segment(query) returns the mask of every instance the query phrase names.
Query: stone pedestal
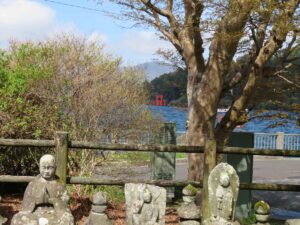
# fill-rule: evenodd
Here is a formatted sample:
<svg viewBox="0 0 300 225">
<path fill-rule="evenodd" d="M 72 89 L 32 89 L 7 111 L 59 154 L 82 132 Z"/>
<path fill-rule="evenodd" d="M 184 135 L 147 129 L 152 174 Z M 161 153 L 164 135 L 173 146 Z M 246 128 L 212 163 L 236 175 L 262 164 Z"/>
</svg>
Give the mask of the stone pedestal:
<svg viewBox="0 0 300 225">
<path fill-rule="evenodd" d="M 183 194 L 183 203 L 177 210 L 178 214 L 180 218 L 180 225 L 200 225 L 200 216 L 201 218 L 200 211 L 200 207 L 197 207 L 195 203 L 195 198 L 197 193 L 197 189 L 191 185 L 189 185 L 185 187 L 182 192 Z"/>
<path fill-rule="evenodd" d="M 107 207 L 107 202 L 106 197 L 102 192 L 98 192 L 93 196 L 92 203 L 92 207 L 91 212 L 85 224 L 86 225 L 112 225 L 112 222 L 110 221 L 105 213 L 105 211 Z"/>
</svg>

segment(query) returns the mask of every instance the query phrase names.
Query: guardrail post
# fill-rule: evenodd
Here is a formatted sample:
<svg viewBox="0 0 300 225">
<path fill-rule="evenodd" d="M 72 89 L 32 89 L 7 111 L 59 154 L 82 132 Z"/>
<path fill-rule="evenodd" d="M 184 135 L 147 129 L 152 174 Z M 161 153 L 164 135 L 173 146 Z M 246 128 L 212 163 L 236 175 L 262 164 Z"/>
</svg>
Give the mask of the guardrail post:
<svg viewBox="0 0 300 225">
<path fill-rule="evenodd" d="M 284 149 L 284 133 L 282 132 L 277 132 L 276 135 L 277 135 L 276 140 L 276 149 Z"/>
<path fill-rule="evenodd" d="M 203 180 L 202 199 L 202 208 L 201 206 L 202 214 L 202 221 L 209 219 L 210 215 L 209 199 L 208 190 L 208 178 L 210 173 L 216 165 L 216 141 L 214 140 L 207 140 L 205 144 L 204 157 Z"/>
<path fill-rule="evenodd" d="M 59 180 L 62 184 L 66 184 L 67 174 L 67 165 L 68 145 L 68 132 L 57 131 L 55 134 L 55 155 L 57 167 L 56 170 L 56 175 L 58 176 Z"/>
<path fill-rule="evenodd" d="M 224 156 L 226 162 L 234 167 L 240 180 L 240 183 L 252 183 L 253 171 L 253 156 L 251 155 L 232 154 L 228 154 Z M 250 190 L 239 190 L 238 197 L 236 205 L 235 214 L 235 218 L 240 219 L 250 216 L 250 214 L 252 207 L 251 205 L 252 201 L 252 194 Z M 228 147 L 232 147 L 249 148 L 254 148 L 254 134 L 246 132 L 233 132 L 229 138 Z"/>
</svg>

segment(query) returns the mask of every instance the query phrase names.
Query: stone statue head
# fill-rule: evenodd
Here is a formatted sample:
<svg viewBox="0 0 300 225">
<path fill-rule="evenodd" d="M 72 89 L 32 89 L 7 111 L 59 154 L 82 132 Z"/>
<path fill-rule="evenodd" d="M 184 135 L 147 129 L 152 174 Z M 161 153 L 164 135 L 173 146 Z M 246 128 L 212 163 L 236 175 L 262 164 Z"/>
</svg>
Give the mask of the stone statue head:
<svg viewBox="0 0 300 225">
<path fill-rule="evenodd" d="M 45 154 L 47 155 L 43 155 L 40 159 L 39 166 L 40 173 L 42 177 L 46 180 L 53 180 L 55 177 L 56 166 L 56 162 L 54 156 L 53 156 L 49 154 Z"/>
<path fill-rule="evenodd" d="M 143 194 L 143 201 L 146 203 L 150 203 L 152 199 L 152 196 L 150 190 L 146 187 L 143 191 L 142 196 Z"/>
<path fill-rule="evenodd" d="M 228 187 L 230 183 L 230 180 L 228 174 L 226 172 L 222 172 L 220 175 L 220 182 L 221 186 L 226 187 Z"/>
</svg>

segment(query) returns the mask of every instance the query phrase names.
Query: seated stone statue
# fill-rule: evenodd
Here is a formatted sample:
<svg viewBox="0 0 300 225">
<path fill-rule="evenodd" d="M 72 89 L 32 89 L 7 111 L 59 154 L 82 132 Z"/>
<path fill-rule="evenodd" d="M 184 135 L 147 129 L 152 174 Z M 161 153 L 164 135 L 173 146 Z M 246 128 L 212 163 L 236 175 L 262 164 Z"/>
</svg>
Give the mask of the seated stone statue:
<svg viewBox="0 0 300 225">
<path fill-rule="evenodd" d="M 13 217 L 11 225 L 74 225 L 74 219 L 68 206 L 68 202 L 69 198 L 67 194 L 67 191 L 65 186 L 57 182 L 55 175 L 56 168 L 56 164 L 55 159 L 52 155 L 44 155 L 40 160 L 39 166 L 40 174 L 32 181 L 28 185 L 25 192 L 22 204 L 22 210 L 17 214 Z"/>
</svg>

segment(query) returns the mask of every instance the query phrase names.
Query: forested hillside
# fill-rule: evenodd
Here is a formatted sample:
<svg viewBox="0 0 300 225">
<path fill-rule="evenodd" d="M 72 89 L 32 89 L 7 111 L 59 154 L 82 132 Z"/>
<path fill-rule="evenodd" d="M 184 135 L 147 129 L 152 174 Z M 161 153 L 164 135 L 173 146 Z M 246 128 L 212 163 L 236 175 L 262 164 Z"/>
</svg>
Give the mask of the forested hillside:
<svg viewBox="0 0 300 225">
<path fill-rule="evenodd" d="M 252 109 L 254 107 L 262 109 L 281 109 L 293 111 L 299 111 L 300 99 L 300 73 L 299 75 L 300 67 L 300 49 L 298 46 L 289 57 L 290 63 L 287 67 L 283 67 L 282 70 L 275 72 L 274 69 L 279 63 L 275 56 L 264 68 L 264 73 L 250 101 Z M 147 83 L 147 86 L 150 91 L 150 97 L 152 101 L 155 100 L 155 96 L 159 94 L 163 94 L 167 105 L 182 107 L 186 107 L 187 105 L 186 91 L 187 79 L 187 72 L 183 70 L 178 70 L 174 72 L 164 74 Z M 220 101 L 219 106 L 221 108 L 226 108 L 230 106 L 232 102 L 240 93 L 247 79 L 246 76 L 243 81 L 225 94 L 225 97 Z M 240 70 L 245 61 L 247 61 L 247 56 L 243 56 L 236 60 L 231 67 L 232 71 Z M 277 54 L 284 54 L 282 51 Z"/>
<path fill-rule="evenodd" d="M 148 88 L 150 91 L 150 96 L 151 100 L 154 100 L 156 95 L 160 94 L 164 95 L 164 98 L 166 102 L 166 104 L 176 106 L 183 107 L 187 106 L 186 91 L 187 79 L 187 75 L 186 71 L 181 70 L 177 70 L 177 71 L 169 73 L 164 74 L 152 80 L 151 82 L 147 84 Z"/>
</svg>

